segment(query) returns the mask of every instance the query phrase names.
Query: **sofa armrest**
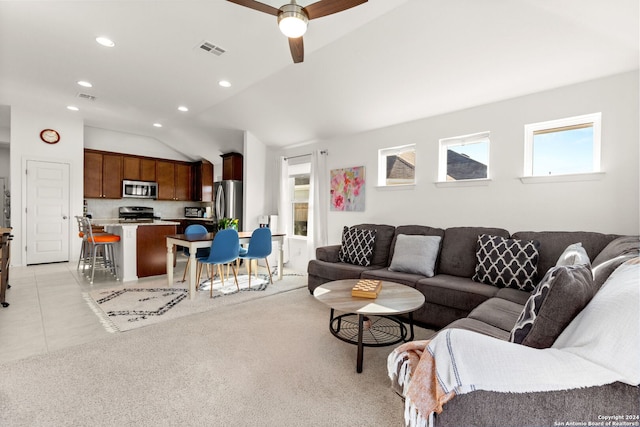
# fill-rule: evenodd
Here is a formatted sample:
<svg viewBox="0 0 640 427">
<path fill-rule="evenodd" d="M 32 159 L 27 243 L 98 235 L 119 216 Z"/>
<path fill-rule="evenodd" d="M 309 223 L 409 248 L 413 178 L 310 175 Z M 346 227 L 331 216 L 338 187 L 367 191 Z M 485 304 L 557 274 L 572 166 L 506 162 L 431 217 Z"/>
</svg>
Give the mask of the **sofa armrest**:
<svg viewBox="0 0 640 427">
<path fill-rule="evenodd" d="M 316 250 L 316 259 L 322 261 L 330 262 L 335 263 L 339 262 L 339 258 L 338 256 L 341 245 L 329 245 L 331 246 L 318 247 Z"/>
<path fill-rule="evenodd" d="M 590 422 L 607 424 L 603 416 L 622 415 L 638 415 L 638 402 L 640 398 L 640 389 L 636 386 L 616 382 L 607 385 L 560 391 L 524 393 L 504 393 L 484 391 L 477 391 L 457 396 L 444 405 L 442 413 L 435 415 L 435 427 L 482 426 L 508 427 L 517 426 L 553 426 L 568 421 L 580 422 L 586 425 Z"/>
</svg>

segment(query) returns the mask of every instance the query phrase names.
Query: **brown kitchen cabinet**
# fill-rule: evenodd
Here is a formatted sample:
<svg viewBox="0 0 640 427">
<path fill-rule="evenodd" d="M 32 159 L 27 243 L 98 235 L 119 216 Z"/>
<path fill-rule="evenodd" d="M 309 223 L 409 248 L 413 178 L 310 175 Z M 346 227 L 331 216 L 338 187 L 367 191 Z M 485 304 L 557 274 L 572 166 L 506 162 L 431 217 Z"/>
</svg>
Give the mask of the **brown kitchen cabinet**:
<svg viewBox="0 0 640 427">
<path fill-rule="evenodd" d="M 243 180 L 243 158 L 242 154 L 238 153 L 227 153 L 221 155 L 223 162 L 223 167 L 222 180 Z"/>
<path fill-rule="evenodd" d="M 156 180 L 156 160 L 152 158 L 148 158 L 137 156 L 129 156 L 125 155 L 123 158 L 123 179 L 130 180 L 148 181 L 155 182 Z"/>
<path fill-rule="evenodd" d="M 136 234 L 136 259 L 137 275 L 139 278 L 166 274 L 167 255 L 166 236 L 176 234 L 176 225 L 142 225 L 137 227 Z"/>
<path fill-rule="evenodd" d="M 214 169 L 213 164 L 205 160 L 194 163 L 193 170 L 194 181 L 193 198 L 194 201 L 213 201 L 213 183 Z"/>
<path fill-rule="evenodd" d="M 123 156 L 116 154 L 85 150 L 84 157 L 84 198 L 102 198 L 117 199 L 121 198 L 122 189 L 123 163 Z"/>
<path fill-rule="evenodd" d="M 139 157 L 129 156 L 123 156 L 123 179 L 128 180 L 141 180 L 141 160 Z"/>
<path fill-rule="evenodd" d="M 140 179 L 143 181 L 147 181 L 156 182 L 156 159 L 142 158 L 140 160 Z"/>
<path fill-rule="evenodd" d="M 158 160 L 156 162 L 156 176 L 158 184 L 158 200 L 166 200 L 187 201 L 191 200 L 191 166 L 189 163 Z"/>
</svg>

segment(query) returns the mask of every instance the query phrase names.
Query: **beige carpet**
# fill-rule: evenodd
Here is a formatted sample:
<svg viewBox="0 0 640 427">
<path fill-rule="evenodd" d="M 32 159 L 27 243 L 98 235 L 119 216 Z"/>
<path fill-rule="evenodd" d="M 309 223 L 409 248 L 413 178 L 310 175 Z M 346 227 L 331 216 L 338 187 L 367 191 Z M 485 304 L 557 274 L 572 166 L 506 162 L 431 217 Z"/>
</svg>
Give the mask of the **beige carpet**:
<svg viewBox="0 0 640 427">
<path fill-rule="evenodd" d="M 355 373 L 356 347 L 336 339 L 328 330 L 329 309 L 311 296 L 305 287 L 159 323 L 112 336 L 105 340 L 1 365 L 0 396 L 0 425 L 7 426 L 312 426 L 401 426 L 403 422 L 403 405 L 399 397 L 390 389 L 386 371 L 386 358 L 393 347 L 365 348 L 363 374 Z M 417 340 L 429 337 L 432 331 L 418 329 Z M 300 277 L 300 283 L 306 283 L 306 277 Z"/>
</svg>

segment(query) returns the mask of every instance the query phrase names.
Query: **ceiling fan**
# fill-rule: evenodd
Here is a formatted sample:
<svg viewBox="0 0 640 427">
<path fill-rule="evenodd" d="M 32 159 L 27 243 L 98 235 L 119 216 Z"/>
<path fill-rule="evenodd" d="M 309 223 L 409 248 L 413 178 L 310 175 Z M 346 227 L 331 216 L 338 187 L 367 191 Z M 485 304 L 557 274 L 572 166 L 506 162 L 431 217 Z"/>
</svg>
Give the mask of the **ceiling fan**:
<svg viewBox="0 0 640 427">
<path fill-rule="evenodd" d="M 289 39 L 289 45 L 294 63 L 298 63 L 303 62 L 304 56 L 303 40 L 302 36 L 306 32 L 308 21 L 314 19 L 340 12 L 367 2 L 369 0 L 328 0 L 318 1 L 305 7 L 298 5 L 295 0 L 278 8 L 253 0 L 227 0 L 233 3 L 247 7 L 258 11 L 277 16 L 280 29 Z"/>
</svg>

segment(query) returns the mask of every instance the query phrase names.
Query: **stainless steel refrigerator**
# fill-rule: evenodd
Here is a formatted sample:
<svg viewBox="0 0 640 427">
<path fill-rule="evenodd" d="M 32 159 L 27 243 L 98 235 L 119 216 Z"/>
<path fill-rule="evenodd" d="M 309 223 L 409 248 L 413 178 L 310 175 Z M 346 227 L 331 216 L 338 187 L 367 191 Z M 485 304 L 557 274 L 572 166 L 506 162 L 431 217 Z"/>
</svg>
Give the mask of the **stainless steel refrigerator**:
<svg viewBox="0 0 640 427">
<path fill-rule="evenodd" d="M 216 220 L 227 218 L 238 219 L 238 231 L 243 231 L 243 223 L 242 219 L 243 215 L 243 190 L 242 181 L 234 180 L 225 180 L 214 183 L 214 209 Z"/>
</svg>

